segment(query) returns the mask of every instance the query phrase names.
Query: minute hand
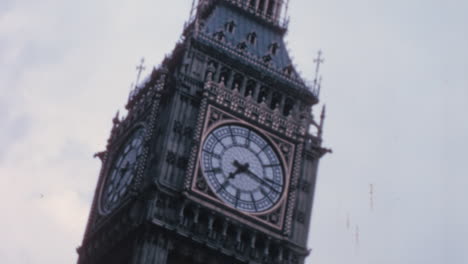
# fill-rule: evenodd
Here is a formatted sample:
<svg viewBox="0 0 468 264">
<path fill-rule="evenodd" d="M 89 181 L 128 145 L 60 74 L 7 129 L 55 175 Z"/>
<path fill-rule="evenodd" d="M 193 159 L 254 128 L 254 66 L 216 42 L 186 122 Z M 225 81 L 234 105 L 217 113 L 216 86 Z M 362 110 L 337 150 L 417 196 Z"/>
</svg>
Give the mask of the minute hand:
<svg viewBox="0 0 468 264">
<path fill-rule="evenodd" d="M 246 173 L 253 178 L 258 182 L 266 186 L 270 189 L 277 193 L 280 193 L 275 189 L 274 189 L 272 185 L 271 185 L 267 182 L 261 178 L 251 171 L 250 170 L 246 170 Z"/>
</svg>

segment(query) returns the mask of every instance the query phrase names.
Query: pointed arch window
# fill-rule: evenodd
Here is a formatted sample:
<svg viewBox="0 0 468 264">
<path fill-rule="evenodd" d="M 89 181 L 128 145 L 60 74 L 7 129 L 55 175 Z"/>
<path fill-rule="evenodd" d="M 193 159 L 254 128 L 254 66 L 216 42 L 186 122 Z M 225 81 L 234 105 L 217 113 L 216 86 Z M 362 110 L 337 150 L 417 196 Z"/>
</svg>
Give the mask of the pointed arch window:
<svg viewBox="0 0 468 264">
<path fill-rule="evenodd" d="M 244 51 L 247 47 L 247 45 L 245 41 L 241 42 L 236 46 L 241 50 Z"/>
<path fill-rule="evenodd" d="M 283 69 L 284 73 L 288 76 L 291 76 L 293 72 L 293 67 L 294 66 L 290 65 L 288 66 L 287 66 Z"/>
<path fill-rule="evenodd" d="M 267 9 L 267 15 L 266 13 L 267 18 L 271 19 L 272 17 L 273 19 L 274 13 L 273 15 L 275 7 L 276 4 L 278 4 L 274 1 L 270 1 Z"/>
<path fill-rule="evenodd" d="M 277 110 L 280 111 L 282 99 L 283 95 L 278 92 L 273 92 L 270 104 L 270 108 L 273 110 Z"/>
<path fill-rule="evenodd" d="M 235 22 L 231 20 L 232 21 L 227 22 L 225 25 L 225 30 L 229 33 L 233 33 L 235 30 L 236 26 Z"/>
<path fill-rule="evenodd" d="M 262 14 L 266 4 L 266 1 L 264 0 L 259 0 L 258 6 L 257 13 Z"/>
<path fill-rule="evenodd" d="M 279 47 L 279 44 L 275 42 L 269 45 L 269 51 L 271 55 L 276 55 L 278 51 Z"/>
<path fill-rule="evenodd" d="M 286 98 L 285 103 L 284 109 L 283 110 L 283 114 L 286 116 L 290 116 L 288 115 L 292 114 L 292 113 L 294 106 L 295 102 L 294 101 L 292 98 Z"/>
<path fill-rule="evenodd" d="M 248 34 L 247 35 L 247 39 L 248 43 L 253 44 L 255 44 L 257 39 L 257 35 L 256 32 L 252 32 Z"/>
<path fill-rule="evenodd" d="M 263 56 L 263 61 L 268 64 L 269 63 L 272 61 L 272 56 L 270 54 L 266 54 L 268 55 Z"/>
<path fill-rule="evenodd" d="M 219 31 L 213 34 L 213 36 L 219 41 L 224 41 L 225 37 L 225 35 L 224 31 Z"/>
<path fill-rule="evenodd" d="M 253 10 L 255 9 L 256 4 L 256 0 L 249 0 L 249 3 L 248 4 L 250 9 Z"/>
</svg>

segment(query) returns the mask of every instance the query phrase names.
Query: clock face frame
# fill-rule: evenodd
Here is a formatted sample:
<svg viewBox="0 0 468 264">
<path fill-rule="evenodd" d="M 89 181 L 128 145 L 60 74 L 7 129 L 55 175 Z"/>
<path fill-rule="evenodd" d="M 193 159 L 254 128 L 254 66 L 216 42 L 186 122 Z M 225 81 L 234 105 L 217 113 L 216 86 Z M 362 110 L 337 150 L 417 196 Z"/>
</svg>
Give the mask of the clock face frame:
<svg viewBox="0 0 468 264">
<path fill-rule="evenodd" d="M 227 123 L 217 126 L 208 132 L 201 147 L 200 168 L 205 179 L 212 192 L 224 203 L 231 207 L 244 212 L 254 214 L 261 214 L 274 208 L 282 198 L 285 188 L 285 180 L 284 165 L 273 144 L 258 131 L 246 125 L 237 123 Z"/>
<path fill-rule="evenodd" d="M 117 153 L 108 172 L 107 177 L 101 191 L 101 199 L 100 207 L 102 213 L 106 214 L 113 210 L 127 194 L 131 184 L 137 172 L 138 163 L 143 151 L 143 146 L 144 128 L 139 128 L 133 132 L 120 148 Z"/>
</svg>

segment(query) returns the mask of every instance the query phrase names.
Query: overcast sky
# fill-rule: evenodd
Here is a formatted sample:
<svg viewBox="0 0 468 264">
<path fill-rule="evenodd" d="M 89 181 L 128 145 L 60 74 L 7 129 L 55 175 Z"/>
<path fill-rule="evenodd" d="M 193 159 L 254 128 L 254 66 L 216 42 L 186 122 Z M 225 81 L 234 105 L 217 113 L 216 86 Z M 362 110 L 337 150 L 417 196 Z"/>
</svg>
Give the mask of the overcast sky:
<svg viewBox="0 0 468 264">
<path fill-rule="evenodd" d="M 287 41 L 295 62 L 306 79 L 313 79 L 313 59 L 320 48 L 324 51 L 322 103 L 326 103 L 328 110 L 325 131 L 325 145 L 335 152 L 324 157 L 320 165 L 309 244 L 312 251 L 307 264 L 377 263 L 382 264 L 468 264 L 468 205 L 467 201 L 468 167 L 466 150 L 468 146 L 468 0 L 391 0 L 383 1 L 291 0 L 290 10 L 291 20 Z M 80 245 L 101 163 L 91 157 L 95 152 L 103 150 L 111 127 L 111 120 L 117 110 L 123 108 L 131 84 L 136 78 L 135 66 L 145 56 L 148 68 L 158 65 L 166 53 L 172 50 L 189 15 L 191 0 L 105 0 L 101 1 L 25 0 L 1 0 L 0 5 L 0 211 L 0 259 L 3 264 L 75 263 L 75 248 Z M 371 208 L 371 185 L 373 191 Z"/>
</svg>

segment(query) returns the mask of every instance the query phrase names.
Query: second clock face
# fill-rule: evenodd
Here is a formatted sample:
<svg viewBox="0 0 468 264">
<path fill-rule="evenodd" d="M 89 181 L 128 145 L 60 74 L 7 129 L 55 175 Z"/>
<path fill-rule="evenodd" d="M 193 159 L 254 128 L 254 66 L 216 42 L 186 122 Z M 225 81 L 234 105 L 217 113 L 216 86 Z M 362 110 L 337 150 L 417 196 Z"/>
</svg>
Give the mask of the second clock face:
<svg viewBox="0 0 468 264">
<path fill-rule="evenodd" d="M 105 185 L 104 189 L 101 195 L 101 202 L 102 210 L 107 213 L 117 206 L 120 200 L 127 194 L 130 185 L 136 173 L 138 161 L 142 153 L 143 145 L 143 140 L 144 130 L 140 128 L 135 132 L 132 135 L 121 148 L 116 158 L 113 163 L 107 179 Z"/>
<path fill-rule="evenodd" d="M 278 157 L 271 144 L 256 132 L 249 128 L 237 125 L 224 125 L 213 130 L 206 138 L 203 144 L 201 158 L 201 168 L 204 176 L 207 181 L 210 188 L 215 193 L 217 197 L 230 206 L 242 211 L 253 213 L 259 213 L 272 208 L 280 199 L 282 195 L 284 187 L 284 178 L 282 165 Z"/>
</svg>

